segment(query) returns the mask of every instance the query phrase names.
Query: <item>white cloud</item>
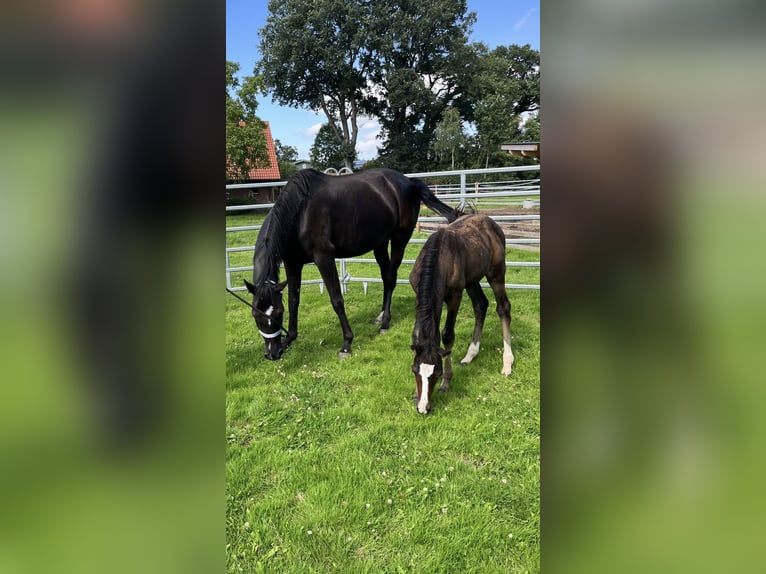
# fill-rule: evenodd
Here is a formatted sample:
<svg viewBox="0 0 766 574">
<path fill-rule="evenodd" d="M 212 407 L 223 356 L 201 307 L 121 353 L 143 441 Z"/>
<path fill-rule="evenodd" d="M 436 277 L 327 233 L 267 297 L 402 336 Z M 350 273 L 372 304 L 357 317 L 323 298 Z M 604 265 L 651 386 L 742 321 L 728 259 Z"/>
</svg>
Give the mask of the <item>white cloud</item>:
<svg viewBox="0 0 766 574">
<path fill-rule="evenodd" d="M 371 129 L 378 130 L 380 129 L 379 123 L 374 119 L 370 118 L 371 119 L 367 119 L 360 124 L 359 129 L 360 131 L 365 130 Z"/>
<path fill-rule="evenodd" d="M 513 30 L 516 31 L 520 30 L 526 23 L 531 16 L 538 8 L 532 8 L 520 19 L 519 19 L 513 27 Z"/>
<path fill-rule="evenodd" d="M 356 149 L 359 157 L 363 159 L 375 157 L 377 154 L 377 149 L 380 144 L 378 139 L 381 129 L 377 121 L 370 119 L 363 124 L 360 128 L 360 132 L 357 141 Z"/>
<path fill-rule="evenodd" d="M 316 123 L 306 128 L 302 128 L 295 131 L 300 134 L 306 137 L 315 138 L 323 124 L 321 121 L 320 123 Z"/>
</svg>

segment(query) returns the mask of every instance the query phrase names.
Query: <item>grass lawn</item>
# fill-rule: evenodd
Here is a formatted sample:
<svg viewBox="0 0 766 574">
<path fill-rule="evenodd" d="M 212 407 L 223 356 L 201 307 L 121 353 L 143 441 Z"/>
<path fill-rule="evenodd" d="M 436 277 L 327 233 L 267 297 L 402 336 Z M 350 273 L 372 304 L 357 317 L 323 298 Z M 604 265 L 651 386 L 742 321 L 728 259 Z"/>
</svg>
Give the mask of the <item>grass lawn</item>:
<svg viewBox="0 0 766 574">
<path fill-rule="evenodd" d="M 263 342 L 246 307 L 231 296 L 227 303 L 227 571 L 232 572 L 482 572 L 539 572 L 539 472 L 540 432 L 539 409 L 539 291 L 511 290 L 513 348 L 516 359 L 512 376 L 502 377 L 502 336 L 491 293 L 481 352 L 469 367 L 456 367 L 450 393 L 435 395 L 431 415 L 418 415 L 411 400 L 414 384 L 410 347 L 415 297 L 409 285 L 399 285 L 393 295 L 391 330 L 382 336 L 372 321 L 379 314 L 383 286 L 371 283 L 367 296 L 355 282 L 345 295 L 346 311 L 355 334 L 351 358 L 341 361 L 336 357 L 343 337 L 328 298 L 315 284 L 302 289 L 298 338 L 278 362 L 265 361 Z M 465 295 L 456 325 L 455 364 L 466 351 L 473 325 L 471 302 Z M 539 283 L 539 269 L 508 269 L 508 283 Z M 254 245 L 256 232 L 230 233 L 230 245 Z M 539 253 L 509 249 L 508 260 L 538 260 Z M 227 226 L 250 224 L 257 217 L 240 215 L 227 217 Z M 253 253 L 232 253 L 232 265 L 249 265 Z M 367 265 L 353 275 L 377 276 L 377 266 Z M 303 279 L 319 276 L 313 267 L 307 267 Z M 411 266 L 403 265 L 398 276 L 406 279 Z M 233 283 L 239 285 L 247 273 L 234 276 Z M 415 258 L 419 244 L 404 257 Z"/>
</svg>

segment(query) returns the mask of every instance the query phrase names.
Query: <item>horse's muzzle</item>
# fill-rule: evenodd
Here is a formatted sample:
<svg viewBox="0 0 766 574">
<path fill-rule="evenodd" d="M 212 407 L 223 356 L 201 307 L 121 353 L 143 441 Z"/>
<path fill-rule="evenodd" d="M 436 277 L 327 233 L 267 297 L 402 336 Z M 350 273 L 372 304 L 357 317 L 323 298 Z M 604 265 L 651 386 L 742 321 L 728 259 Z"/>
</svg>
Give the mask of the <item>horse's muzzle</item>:
<svg viewBox="0 0 766 574">
<path fill-rule="evenodd" d="M 420 410 L 419 401 L 418 397 L 413 397 L 413 403 L 415 408 L 418 412 L 420 414 L 429 414 L 431 411 L 431 405 L 430 401 L 426 404 L 424 412 Z"/>
<path fill-rule="evenodd" d="M 268 346 L 264 357 L 268 360 L 274 361 L 279 359 L 282 355 L 285 347 L 282 345 L 275 345 L 273 346 Z"/>
<path fill-rule="evenodd" d="M 281 358 L 282 354 L 281 348 L 278 352 L 274 353 L 268 352 L 264 354 L 265 358 L 272 361 L 275 361 Z"/>
</svg>

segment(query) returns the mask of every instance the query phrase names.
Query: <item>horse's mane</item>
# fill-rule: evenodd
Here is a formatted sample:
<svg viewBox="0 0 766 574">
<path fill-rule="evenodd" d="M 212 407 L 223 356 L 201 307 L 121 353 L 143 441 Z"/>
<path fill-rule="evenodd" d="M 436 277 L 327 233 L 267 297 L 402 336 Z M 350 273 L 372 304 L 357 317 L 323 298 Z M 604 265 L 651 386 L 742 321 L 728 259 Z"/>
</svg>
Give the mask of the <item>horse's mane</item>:
<svg viewBox="0 0 766 574">
<path fill-rule="evenodd" d="M 258 285 L 267 279 L 278 280 L 278 273 L 279 265 L 283 260 L 290 236 L 294 229 L 299 215 L 315 182 L 323 177 L 321 173 L 312 169 L 303 169 L 291 177 L 278 197 L 266 218 L 260 231 L 255 245 L 254 266 L 254 275 L 253 282 Z M 260 262 L 260 277 L 255 276 L 258 262 Z"/>
<path fill-rule="evenodd" d="M 422 260 L 420 278 L 416 296 L 416 318 L 415 323 L 419 328 L 419 339 L 427 341 L 438 340 L 438 331 L 439 327 L 434 319 L 434 306 L 442 304 L 440 293 L 437 283 L 439 270 L 438 260 L 442 245 L 443 234 L 440 230 L 429 237 L 422 249 Z"/>
</svg>

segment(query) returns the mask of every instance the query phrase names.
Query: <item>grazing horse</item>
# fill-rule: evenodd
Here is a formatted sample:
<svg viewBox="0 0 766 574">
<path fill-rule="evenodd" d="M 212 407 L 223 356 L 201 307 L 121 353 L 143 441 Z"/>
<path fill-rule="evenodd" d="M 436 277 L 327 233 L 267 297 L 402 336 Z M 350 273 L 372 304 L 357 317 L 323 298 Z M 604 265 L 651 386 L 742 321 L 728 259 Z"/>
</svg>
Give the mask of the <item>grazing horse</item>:
<svg viewBox="0 0 766 574">
<path fill-rule="evenodd" d="M 451 354 L 455 336 L 454 331 L 457 314 L 465 288 L 473 304 L 475 322 L 472 340 L 460 365 L 469 364 L 478 353 L 488 302 L 479 283 L 485 275 L 495 295 L 496 308 L 502 327 L 504 346 L 502 375 L 510 376 L 514 360 L 510 338 L 511 306 L 505 290 L 505 237 L 499 226 L 485 214 L 464 215 L 448 226 L 442 228 L 428 238 L 416 261 L 409 278 L 416 295 L 416 317 L 412 338 L 412 349 L 415 353 L 412 369 L 416 382 L 414 398 L 419 413 L 424 414 L 430 410 L 430 400 L 437 378 L 444 377 L 438 391 L 447 392 L 452 377 Z M 439 329 L 443 302 L 447 304 L 447 316 L 441 338 L 445 348 L 440 347 Z"/>
<path fill-rule="evenodd" d="M 340 359 L 350 355 L 353 334 L 346 316 L 335 259 L 357 256 L 372 250 L 379 266 L 384 288 L 382 308 L 376 320 L 382 333 L 388 329 L 391 317 L 391 299 L 405 247 L 414 230 L 422 203 L 454 222 L 459 212 L 439 201 L 424 181 L 409 178 L 391 169 L 372 169 L 341 177 L 329 176 L 308 168 L 299 172 L 289 180 L 262 224 L 255 246 L 253 261 L 253 283 L 244 281 L 253 298 L 253 317 L 266 345 L 266 359 L 276 360 L 296 337 L 302 272 L 304 265 L 313 261 L 320 272 L 343 332 L 343 342 L 339 354 Z M 282 339 L 284 307 L 282 301 L 282 290 L 288 286 L 289 324 L 283 344 Z M 279 283 L 279 263 L 284 262 L 286 281 Z"/>
</svg>

